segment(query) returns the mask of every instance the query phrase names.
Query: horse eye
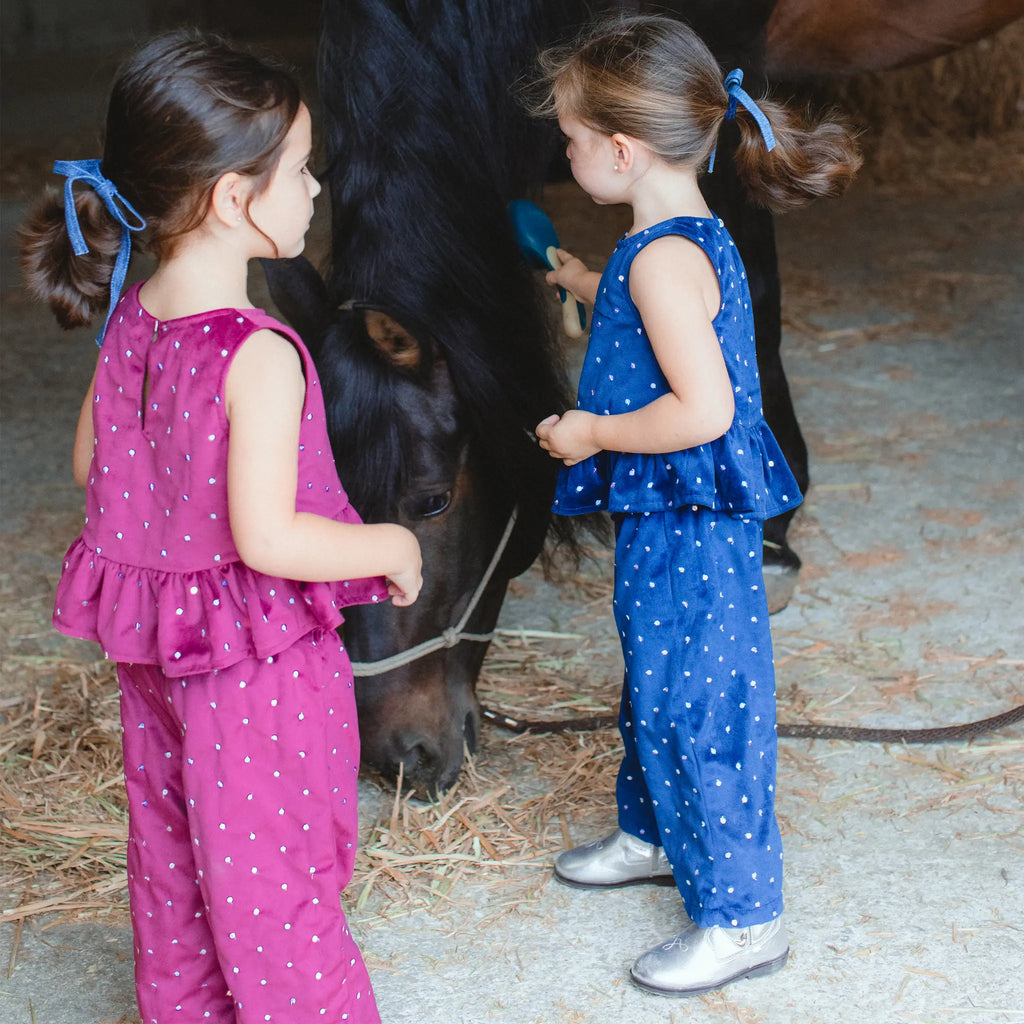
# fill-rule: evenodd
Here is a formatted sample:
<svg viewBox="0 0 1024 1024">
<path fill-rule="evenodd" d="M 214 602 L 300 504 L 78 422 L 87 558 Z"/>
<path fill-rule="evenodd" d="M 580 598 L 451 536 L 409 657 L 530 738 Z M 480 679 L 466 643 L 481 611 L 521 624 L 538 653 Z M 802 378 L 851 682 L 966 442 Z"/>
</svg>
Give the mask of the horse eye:
<svg viewBox="0 0 1024 1024">
<path fill-rule="evenodd" d="M 410 513 L 414 519 L 426 519 L 438 515 L 443 512 L 449 507 L 452 497 L 451 489 L 446 491 L 434 494 L 417 497 L 410 501 Z"/>
</svg>

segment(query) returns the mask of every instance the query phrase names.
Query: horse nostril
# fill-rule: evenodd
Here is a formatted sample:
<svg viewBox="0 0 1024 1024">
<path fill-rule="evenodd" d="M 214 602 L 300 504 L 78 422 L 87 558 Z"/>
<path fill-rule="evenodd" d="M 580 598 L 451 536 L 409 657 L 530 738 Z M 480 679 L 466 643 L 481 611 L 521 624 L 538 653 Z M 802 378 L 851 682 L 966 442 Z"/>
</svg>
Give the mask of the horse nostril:
<svg viewBox="0 0 1024 1024">
<path fill-rule="evenodd" d="M 429 740 L 421 736 L 407 736 L 397 735 L 395 739 L 394 760 L 396 771 L 400 765 L 404 775 L 407 779 L 415 775 L 419 776 L 425 774 L 437 760 L 437 753 L 432 747 Z"/>
</svg>

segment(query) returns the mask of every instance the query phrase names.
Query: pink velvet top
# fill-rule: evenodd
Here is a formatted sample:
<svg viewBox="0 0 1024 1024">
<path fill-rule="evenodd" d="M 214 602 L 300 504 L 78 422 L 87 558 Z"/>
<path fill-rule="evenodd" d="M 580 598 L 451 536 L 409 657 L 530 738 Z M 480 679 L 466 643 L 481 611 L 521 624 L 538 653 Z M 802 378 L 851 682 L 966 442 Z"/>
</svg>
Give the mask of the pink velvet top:
<svg viewBox="0 0 1024 1024">
<path fill-rule="evenodd" d="M 345 522 L 360 522 L 340 483 L 329 446 L 322 393 L 311 357 L 296 333 L 258 309 L 224 309 L 164 322 L 156 321 L 139 303 L 137 284 L 123 296 L 106 332 L 95 379 L 93 415 L 95 442 L 87 491 L 87 517 L 83 531 L 67 553 L 56 597 L 53 625 L 66 634 L 100 642 L 107 657 L 117 661 L 159 665 L 169 676 L 184 676 L 221 668 L 249 657 L 265 658 L 282 651 L 315 627 L 336 628 L 342 621 L 342 606 L 386 599 L 385 582 L 379 578 L 331 583 L 293 581 L 257 573 L 241 561 L 230 532 L 227 495 L 228 426 L 224 394 L 226 375 L 240 346 L 256 330 L 269 327 L 290 339 L 302 358 L 306 386 L 299 440 L 296 509 Z"/>
</svg>

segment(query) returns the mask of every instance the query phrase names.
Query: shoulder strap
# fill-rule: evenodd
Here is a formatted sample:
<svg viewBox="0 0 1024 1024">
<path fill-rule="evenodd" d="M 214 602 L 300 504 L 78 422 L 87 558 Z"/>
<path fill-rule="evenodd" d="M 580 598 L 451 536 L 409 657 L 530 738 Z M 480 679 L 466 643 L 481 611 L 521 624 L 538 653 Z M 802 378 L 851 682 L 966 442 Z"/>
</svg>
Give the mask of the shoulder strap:
<svg viewBox="0 0 1024 1024">
<path fill-rule="evenodd" d="M 639 233 L 627 242 L 634 255 L 653 240 L 669 235 L 682 235 L 697 244 L 712 258 L 712 262 L 718 265 L 714 257 L 718 250 L 717 234 L 722 223 L 716 218 L 712 221 L 690 217 L 676 217 L 661 222 Z"/>
<path fill-rule="evenodd" d="M 316 377 L 314 361 L 307 347 L 298 333 L 288 325 L 271 316 L 261 309 L 245 310 L 245 316 L 252 328 L 247 335 L 261 329 L 269 329 L 283 336 L 293 344 L 299 353 L 304 367 L 304 373 L 308 381 Z"/>
<path fill-rule="evenodd" d="M 628 281 L 633 260 L 640 251 L 656 239 L 670 235 L 677 235 L 685 237 L 700 247 L 719 276 L 724 273 L 726 264 L 721 236 L 723 225 L 717 217 L 711 220 L 691 217 L 676 217 L 658 223 L 623 241 L 614 256 L 619 260 L 614 271 L 624 284 L 618 286 L 624 291 L 624 300 L 633 303 L 628 288 Z"/>
<path fill-rule="evenodd" d="M 245 315 L 255 329 L 269 329 L 286 337 L 303 350 L 307 349 L 304 342 L 293 328 L 271 316 L 261 309 L 245 310 Z"/>
</svg>

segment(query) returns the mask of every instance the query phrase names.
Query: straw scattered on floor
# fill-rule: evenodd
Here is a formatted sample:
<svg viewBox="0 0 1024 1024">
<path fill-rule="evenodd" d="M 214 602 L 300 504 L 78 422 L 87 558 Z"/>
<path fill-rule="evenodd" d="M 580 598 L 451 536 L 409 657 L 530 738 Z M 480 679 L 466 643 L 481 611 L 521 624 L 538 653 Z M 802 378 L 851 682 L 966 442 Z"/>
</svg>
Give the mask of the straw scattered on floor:
<svg viewBox="0 0 1024 1024">
<path fill-rule="evenodd" d="M 0 719 L 0 838 L 4 887 L 9 899 L 0 920 L 23 920 L 45 914 L 71 916 L 114 913 L 126 909 L 125 854 L 127 815 L 122 776 L 116 676 L 109 662 L 85 666 L 61 665 L 55 681 L 22 698 L 8 698 Z M 460 878 L 507 878 L 522 868 L 539 868 L 588 815 L 605 816 L 614 780 L 616 737 L 610 733 L 528 737 L 487 730 L 487 767 L 470 758 L 457 785 L 433 804 L 417 801 L 399 779 L 388 813 L 366 822 L 348 899 L 358 913 L 386 905 L 389 916 L 451 900 Z M 576 641 L 519 633 L 518 637 L 495 642 L 494 677 L 485 672 L 480 691 L 488 700 L 488 685 L 500 685 L 503 708 L 528 713 L 543 708 L 545 714 L 609 711 L 608 704 L 575 693 L 573 680 L 586 666 L 585 656 L 558 649 Z M 510 781 L 512 764 L 529 763 L 529 789 Z"/>
</svg>

